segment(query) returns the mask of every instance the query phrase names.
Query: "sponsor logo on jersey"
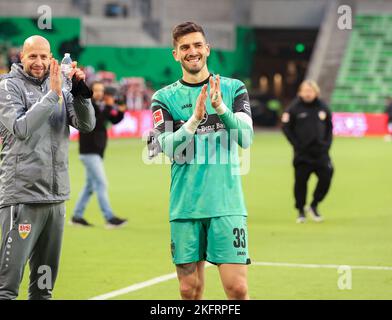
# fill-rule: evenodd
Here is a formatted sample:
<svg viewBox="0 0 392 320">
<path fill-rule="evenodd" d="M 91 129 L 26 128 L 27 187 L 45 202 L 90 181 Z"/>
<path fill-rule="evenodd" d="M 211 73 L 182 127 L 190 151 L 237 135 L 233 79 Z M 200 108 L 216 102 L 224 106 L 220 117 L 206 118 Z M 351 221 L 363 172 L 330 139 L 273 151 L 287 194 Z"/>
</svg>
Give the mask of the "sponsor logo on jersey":
<svg viewBox="0 0 392 320">
<path fill-rule="evenodd" d="M 327 115 L 325 111 L 320 111 L 318 114 L 318 115 L 320 119 L 320 120 L 324 121 L 326 119 Z"/>
<path fill-rule="evenodd" d="M 217 114 L 206 115 L 206 113 L 202 121 L 199 125 L 196 131 L 196 134 L 205 134 L 210 133 L 215 131 L 216 132 L 220 130 L 225 130 L 225 126 L 222 122 Z"/>
<path fill-rule="evenodd" d="M 200 126 L 205 124 L 207 122 L 208 118 L 208 113 L 206 112 L 203 117 L 203 118 L 200 123 L 199 126 L 200 124 Z"/>
<path fill-rule="evenodd" d="M 31 231 L 31 224 L 19 224 L 18 227 L 19 234 L 22 239 L 26 239 L 30 233 Z"/>
<path fill-rule="evenodd" d="M 155 128 L 164 122 L 163 114 L 162 109 L 159 109 L 154 112 L 153 113 L 154 128 Z"/>
</svg>

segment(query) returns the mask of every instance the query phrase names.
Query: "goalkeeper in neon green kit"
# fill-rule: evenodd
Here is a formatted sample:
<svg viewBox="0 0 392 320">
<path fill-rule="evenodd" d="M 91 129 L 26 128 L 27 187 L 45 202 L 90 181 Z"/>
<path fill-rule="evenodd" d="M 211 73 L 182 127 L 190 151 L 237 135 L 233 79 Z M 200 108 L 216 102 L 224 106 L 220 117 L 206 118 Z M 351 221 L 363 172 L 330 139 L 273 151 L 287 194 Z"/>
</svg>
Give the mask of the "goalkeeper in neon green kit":
<svg viewBox="0 0 392 320">
<path fill-rule="evenodd" d="M 172 159 L 170 203 L 171 249 L 180 285 L 180 292 L 183 299 L 201 299 L 204 287 L 204 265 L 206 260 L 217 265 L 225 292 L 229 299 L 248 299 L 247 266 L 250 262 L 248 253 L 247 214 L 244 202 L 240 176 L 236 173 L 239 165 L 238 146 L 248 148 L 252 142 L 253 132 L 248 93 L 243 83 L 238 80 L 213 75 L 209 73 L 206 61 L 210 53 L 210 48 L 206 41 L 202 27 L 192 22 L 187 22 L 176 26 L 173 31 L 173 57 L 181 64 L 183 74 L 182 79 L 156 92 L 153 97 L 151 106 L 153 113 L 154 129 L 159 145 L 163 152 Z"/>
</svg>

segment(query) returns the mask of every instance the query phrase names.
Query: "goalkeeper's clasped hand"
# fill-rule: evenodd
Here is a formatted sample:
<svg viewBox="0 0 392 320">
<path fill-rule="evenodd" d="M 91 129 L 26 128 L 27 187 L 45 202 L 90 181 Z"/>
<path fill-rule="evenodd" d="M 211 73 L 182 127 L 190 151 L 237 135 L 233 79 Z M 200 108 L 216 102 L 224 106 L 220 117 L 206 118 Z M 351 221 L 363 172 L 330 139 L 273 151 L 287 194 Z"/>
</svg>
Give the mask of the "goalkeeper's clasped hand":
<svg viewBox="0 0 392 320">
<path fill-rule="evenodd" d="M 210 90 L 210 96 L 212 107 L 215 109 L 219 107 L 221 105 L 222 101 L 221 91 L 220 82 L 220 76 L 218 75 L 217 74 L 215 82 L 212 76 L 209 78 Z"/>
<path fill-rule="evenodd" d="M 212 106 L 215 109 L 219 107 L 222 103 L 222 99 L 220 85 L 220 77 L 218 74 L 215 81 L 212 76 L 209 79 L 210 90 L 209 94 Z M 196 106 L 194 111 L 194 115 L 197 120 L 202 120 L 206 112 L 206 106 L 205 104 L 208 96 L 207 91 L 207 84 L 204 84 L 196 102 Z"/>
<path fill-rule="evenodd" d="M 196 106 L 194 111 L 194 115 L 197 121 L 198 120 L 202 120 L 206 112 L 206 105 L 205 103 L 207 99 L 207 84 L 204 84 L 198 97 L 196 102 Z"/>
</svg>

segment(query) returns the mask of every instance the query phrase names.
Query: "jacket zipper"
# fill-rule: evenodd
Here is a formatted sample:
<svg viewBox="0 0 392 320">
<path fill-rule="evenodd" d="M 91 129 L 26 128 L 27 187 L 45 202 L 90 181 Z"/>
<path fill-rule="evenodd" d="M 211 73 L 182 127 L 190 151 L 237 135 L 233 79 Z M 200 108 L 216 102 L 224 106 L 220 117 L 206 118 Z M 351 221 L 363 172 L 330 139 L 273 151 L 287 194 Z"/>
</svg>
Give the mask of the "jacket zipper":
<svg viewBox="0 0 392 320">
<path fill-rule="evenodd" d="M 50 131 L 50 138 L 51 146 L 52 164 L 52 192 L 55 194 L 57 194 L 56 182 L 55 175 L 55 153 L 53 141 L 52 129 L 49 125 Z"/>
<path fill-rule="evenodd" d="M 55 194 L 57 194 L 57 191 L 55 177 L 55 153 L 53 149 L 53 145 L 51 148 L 52 156 L 52 189 Z"/>
<path fill-rule="evenodd" d="M 10 212 L 10 232 L 13 228 L 14 222 L 14 208 L 15 208 L 12 204 Z"/>
</svg>

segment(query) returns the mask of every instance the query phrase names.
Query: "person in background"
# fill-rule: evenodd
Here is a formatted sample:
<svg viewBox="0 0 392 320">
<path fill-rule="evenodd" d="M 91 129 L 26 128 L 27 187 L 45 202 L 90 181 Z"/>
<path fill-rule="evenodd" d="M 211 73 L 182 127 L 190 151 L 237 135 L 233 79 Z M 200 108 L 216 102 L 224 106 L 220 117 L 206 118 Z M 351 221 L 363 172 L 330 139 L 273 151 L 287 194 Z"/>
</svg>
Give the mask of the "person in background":
<svg viewBox="0 0 392 320">
<path fill-rule="evenodd" d="M 385 141 L 389 142 L 392 141 L 392 97 L 388 97 L 386 100 L 386 105 L 385 112 L 387 116 L 388 121 L 387 130 L 388 132 L 386 136 L 384 137 Z"/>
<path fill-rule="evenodd" d="M 126 94 L 126 99 L 128 110 L 136 111 L 137 110 L 144 110 L 149 108 L 149 103 L 150 105 L 151 100 L 147 93 L 144 82 L 145 81 L 141 78 L 130 79 L 128 86 Z"/>
<path fill-rule="evenodd" d="M 295 206 L 299 213 L 297 219 L 297 223 L 302 223 L 306 221 L 305 212 L 305 208 L 307 192 L 307 183 L 311 174 L 315 173 L 318 178 L 318 182 L 313 195 L 313 199 L 307 210 L 311 215 L 314 221 L 319 222 L 324 221 L 318 210 L 318 205 L 325 197 L 329 190 L 334 169 L 329 155 L 329 151 L 332 143 L 332 118 L 330 110 L 320 98 L 320 89 L 315 81 L 306 80 L 299 86 L 298 96 L 282 115 L 283 132 L 293 147 L 294 153 L 295 184 L 294 189 L 296 205 Z"/>
<path fill-rule="evenodd" d="M 107 130 L 106 126 L 109 122 L 113 124 L 119 123 L 124 118 L 124 108 L 120 110 L 116 107 L 114 94 L 108 90 L 105 95 L 105 86 L 100 82 L 94 82 L 91 87 L 93 92 L 92 103 L 95 111 L 96 121 L 95 129 L 89 133 L 80 133 L 79 138 L 79 148 L 80 158 L 86 170 L 86 182 L 74 210 L 74 214 L 71 220 L 71 224 L 88 227 L 92 225 L 83 218 L 86 206 L 92 194 L 96 191 L 100 208 L 106 221 L 106 228 L 114 228 L 124 226 L 127 222 L 127 220 L 115 216 L 109 202 L 109 198 L 107 190 L 107 181 L 104 168 L 103 160 L 107 142 Z"/>
<path fill-rule="evenodd" d="M 7 59 L 9 69 L 11 69 L 11 66 L 15 63 L 19 63 L 21 62 L 20 57 L 20 50 L 17 48 L 13 47 L 9 49 Z"/>
</svg>

